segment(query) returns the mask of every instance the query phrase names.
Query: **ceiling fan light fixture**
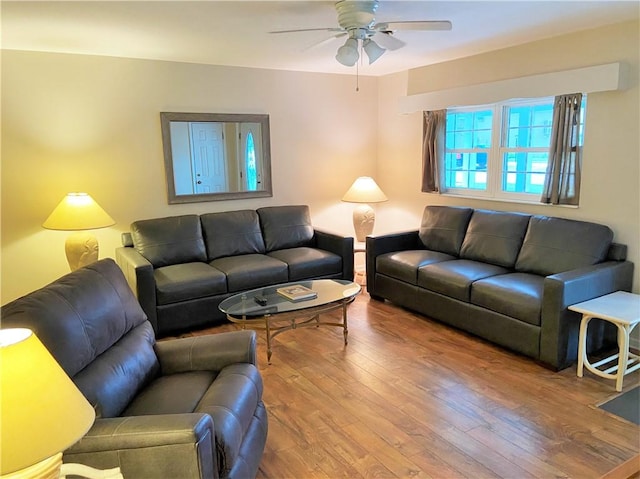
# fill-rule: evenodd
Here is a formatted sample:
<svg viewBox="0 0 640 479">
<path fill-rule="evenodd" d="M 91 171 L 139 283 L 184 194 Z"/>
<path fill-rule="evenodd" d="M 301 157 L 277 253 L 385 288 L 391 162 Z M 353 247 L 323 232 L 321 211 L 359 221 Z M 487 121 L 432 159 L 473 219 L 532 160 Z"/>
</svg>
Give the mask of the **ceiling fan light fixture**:
<svg viewBox="0 0 640 479">
<path fill-rule="evenodd" d="M 354 66 L 359 58 L 358 47 L 358 41 L 352 38 L 348 38 L 343 46 L 339 48 L 335 57 L 337 61 L 345 66 Z"/>
<path fill-rule="evenodd" d="M 363 42 L 363 48 L 369 59 L 369 64 L 373 63 L 379 58 L 383 55 L 386 50 L 370 39 L 368 39 Z"/>
</svg>

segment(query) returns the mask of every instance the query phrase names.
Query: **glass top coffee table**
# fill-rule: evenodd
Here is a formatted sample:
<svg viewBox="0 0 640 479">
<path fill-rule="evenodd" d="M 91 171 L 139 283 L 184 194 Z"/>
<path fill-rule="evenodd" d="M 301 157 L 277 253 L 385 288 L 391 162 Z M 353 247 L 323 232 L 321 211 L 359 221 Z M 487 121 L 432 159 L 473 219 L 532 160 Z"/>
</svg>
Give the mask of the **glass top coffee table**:
<svg viewBox="0 0 640 479">
<path fill-rule="evenodd" d="M 220 303 L 219 308 L 231 322 L 238 324 L 244 329 L 248 327 L 266 330 L 267 350 L 267 358 L 270 365 L 272 355 L 271 340 L 281 332 L 304 327 L 330 326 L 343 328 L 344 344 L 348 343 L 347 307 L 361 291 L 361 287 L 356 283 L 346 280 L 321 279 L 321 280 L 302 281 L 273 285 L 244 292 L 231 296 Z M 313 291 L 317 296 L 313 298 L 293 301 L 283 296 L 276 291 L 281 288 L 288 288 L 294 286 L 301 286 Z M 342 308 L 342 322 L 320 321 L 320 314 L 330 312 Z"/>
</svg>

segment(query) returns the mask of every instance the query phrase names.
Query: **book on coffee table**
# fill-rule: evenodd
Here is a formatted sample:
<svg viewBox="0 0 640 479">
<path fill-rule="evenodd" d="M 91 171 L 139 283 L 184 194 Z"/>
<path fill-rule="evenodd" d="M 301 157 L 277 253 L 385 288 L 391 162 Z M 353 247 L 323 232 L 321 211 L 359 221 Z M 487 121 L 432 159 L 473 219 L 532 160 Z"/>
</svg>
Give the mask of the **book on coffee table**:
<svg viewBox="0 0 640 479">
<path fill-rule="evenodd" d="M 302 285 L 289 285 L 291 286 L 281 287 L 276 289 L 276 292 L 282 296 L 292 301 L 301 301 L 306 300 L 313 299 L 317 297 L 317 293 L 311 289 L 306 287 Z"/>
</svg>

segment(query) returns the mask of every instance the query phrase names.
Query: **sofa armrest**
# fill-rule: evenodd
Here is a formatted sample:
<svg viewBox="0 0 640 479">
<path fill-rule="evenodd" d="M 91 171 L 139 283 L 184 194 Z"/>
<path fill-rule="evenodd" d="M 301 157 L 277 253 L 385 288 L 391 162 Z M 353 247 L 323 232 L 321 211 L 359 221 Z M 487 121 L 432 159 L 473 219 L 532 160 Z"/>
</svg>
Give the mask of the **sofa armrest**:
<svg viewBox="0 0 640 479">
<path fill-rule="evenodd" d="M 64 463 L 72 462 L 84 464 L 101 469 L 120 467 L 123 477 L 169 477 L 202 478 L 218 477 L 213 419 L 207 414 L 191 413 L 184 414 L 152 415 L 97 419 L 92 428 L 80 441 L 64 452 Z"/>
<path fill-rule="evenodd" d="M 229 365 L 237 363 L 250 363 L 256 366 L 256 332 L 252 330 L 241 330 L 209 335 L 183 338 L 157 342 L 155 348 L 163 375 L 199 370 L 218 371 Z"/>
<path fill-rule="evenodd" d="M 316 239 L 316 247 L 336 254 L 342 257 L 343 273 L 342 279 L 353 281 L 354 275 L 354 242 L 353 237 L 346 237 L 320 230 L 314 230 L 314 234 Z"/>
<path fill-rule="evenodd" d="M 418 230 L 407 231 L 376 236 L 366 236 L 366 279 L 367 289 L 371 296 L 375 296 L 375 286 L 376 260 L 377 256 L 396 251 L 424 249 L 424 246 L 420 240 L 418 234 Z"/>
<path fill-rule="evenodd" d="M 608 261 L 599 264 L 553 275 L 546 277 L 544 281 L 544 287 L 541 324 L 540 360 L 558 370 L 567 367 L 577 359 L 577 350 L 579 330 L 580 315 L 567 309 L 571 305 L 611 293 L 619 290 L 631 291 L 634 265 L 628 261 Z M 607 337 L 589 337 L 592 350 L 603 346 Z"/>
<path fill-rule="evenodd" d="M 122 270 L 127 281 L 156 333 L 158 332 L 156 305 L 156 292 L 153 265 L 132 247 L 118 247 L 116 250 L 116 262 Z"/>
</svg>

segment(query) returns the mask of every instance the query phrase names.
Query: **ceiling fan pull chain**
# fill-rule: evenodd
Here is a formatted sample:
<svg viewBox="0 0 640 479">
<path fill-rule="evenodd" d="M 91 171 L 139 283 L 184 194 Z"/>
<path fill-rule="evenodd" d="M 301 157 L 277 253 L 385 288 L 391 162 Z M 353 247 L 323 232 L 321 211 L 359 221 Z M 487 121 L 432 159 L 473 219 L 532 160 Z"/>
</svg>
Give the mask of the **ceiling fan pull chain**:
<svg viewBox="0 0 640 479">
<path fill-rule="evenodd" d="M 359 92 L 359 64 L 360 62 L 356 62 L 356 92 Z M 362 46 L 361 42 L 357 42 L 359 43 L 360 51 L 360 57 L 359 55 L 360 61 L 362 61 Z"/>
</svg>

